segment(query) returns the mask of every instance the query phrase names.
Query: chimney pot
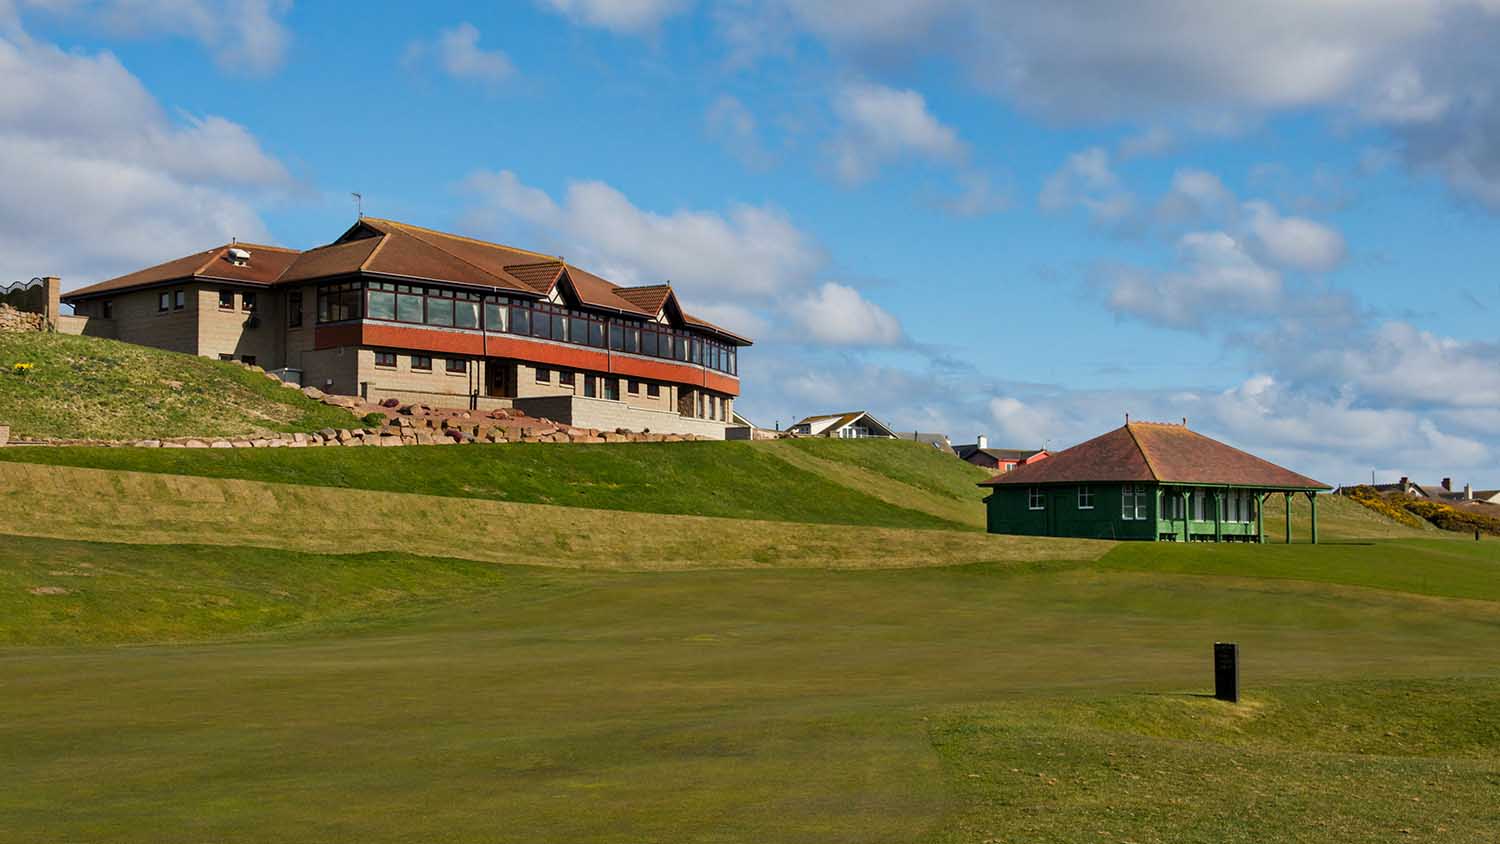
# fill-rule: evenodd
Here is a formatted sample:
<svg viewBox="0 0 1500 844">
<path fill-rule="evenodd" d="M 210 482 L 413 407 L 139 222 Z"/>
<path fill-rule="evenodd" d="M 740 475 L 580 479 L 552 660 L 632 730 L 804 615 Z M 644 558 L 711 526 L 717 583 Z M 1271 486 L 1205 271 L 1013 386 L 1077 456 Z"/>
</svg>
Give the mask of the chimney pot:
<svg viewBox="0 0 1500 844">
<path fill-rule="evenodd" d="M 1441 484 L 1442 488 L 1446 491 L 1452 491 L 1452 479 L 1447 477 L 1442 479 Z"/>
<path fill-rule="evenodd" d="M 1409 476 L 1402 476 L 1399 481 L 1399 485 L 1402 487 L 1402 491 L 1405 491 L 1409 484 Z"/>
<path fill-rule="evenodd" d="M 1464 484 L 1464 499 L 1467 501 L 1473 501 L 1473 494 L 1472 485 L 1468 483 Z"/>
<path fill-rule="evenodd" d="M 982 450 L 988 447 L 987 439 L 986 435 L 981 434 L 977 436 L 977 448 Z"/>
</svg>

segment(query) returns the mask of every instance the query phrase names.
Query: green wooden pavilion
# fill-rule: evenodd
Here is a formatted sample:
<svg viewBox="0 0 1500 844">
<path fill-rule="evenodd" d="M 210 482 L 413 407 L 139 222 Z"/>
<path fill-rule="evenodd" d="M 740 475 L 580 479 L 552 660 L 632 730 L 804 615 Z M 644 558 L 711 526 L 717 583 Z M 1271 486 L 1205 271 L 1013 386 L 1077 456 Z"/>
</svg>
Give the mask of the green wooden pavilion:
<svg viewBox="0 0 1500 844">
<path fill-rule="evenodd" d="M 1157 541 L 1265 542 L 1264 510 L 1268 498 L 1280 492 L 1286 508 L 1286 542 L 1292 542 L 1291 503 L 1294 494 L 1306 494 L 1311 506 L 1311 540 L 1317 543 L 1317 494 L 1332 487 L 1193 431 L 1185 424 L 1128 422 L 1124 426 L 1032 464 L 1022 466 L 979 484 L 992 492 L 986 499 L 988 532 L 1002 534 Z"/>
</svg>

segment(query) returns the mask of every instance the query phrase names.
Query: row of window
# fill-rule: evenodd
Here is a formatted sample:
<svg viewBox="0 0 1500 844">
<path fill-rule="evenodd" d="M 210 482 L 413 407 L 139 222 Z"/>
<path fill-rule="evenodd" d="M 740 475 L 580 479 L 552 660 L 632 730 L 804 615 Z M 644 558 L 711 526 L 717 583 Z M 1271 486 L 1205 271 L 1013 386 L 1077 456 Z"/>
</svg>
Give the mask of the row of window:
<svg viewBox="0 0 1500 844">
<path fill-rule="evenodd" d="M 405 284 L 348 282 L 318 288 L 317 321 L 323 323 L 368 319 L 514 334 L 692 363 L 733 375 L 738 373 L 736 348 L 700 336 L 641 320 L 607 318 L 549 303 Z"/>
<path fill-rule="evenodd" d="M 410 368 L 414 371 L 433 371 L 433 359 L 430 355 L 410 355 Z M 375 351 L 375 366 L 383 368 L 395 368 L 397 364 L 397 353 L 386 351 Z M 445 362 L 445 371 L 454 374 L 466 374 L 468 370 L 468 360 L 461 358 L 447 358 Z"/>
<path fill-rule="evenodd" d="M 1163 495 L 1161 519 L 1183 520 L 1185 506 L 1190 509 L 1192 521 L 1214 521 L 1212 493 L 1204 488 L 1185 491 L 1168 491 Z M 1249 523 L 1255 520 L 1256 493 L 1247 490 L 1229 490 L 1222 493 L 1224 505 L 1222 521 L 1232 523 Z M 1149 516 L 1150 487 L 1143 485 L 1123 485 L 1121 489 L 1121 520 L 1148 520 Z M 1081 485 L 1076 488 L 1077 510 L 1093 510 L 1095 505 L 1095 492 L 1090 486 Z M 1032 510 L 1046 510 L 1045 489 L 1031 486 L 1028 490 L 1028 507 Z"/>
</svg>

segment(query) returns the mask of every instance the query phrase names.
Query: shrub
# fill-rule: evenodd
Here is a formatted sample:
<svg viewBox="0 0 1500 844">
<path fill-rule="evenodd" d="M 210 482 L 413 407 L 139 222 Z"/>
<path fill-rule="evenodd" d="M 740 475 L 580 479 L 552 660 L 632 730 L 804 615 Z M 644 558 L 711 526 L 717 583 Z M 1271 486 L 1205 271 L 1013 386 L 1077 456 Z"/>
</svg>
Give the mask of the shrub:
<svg viewBox="0 0 1500 844">
<path fill-rule="evenodd" d="M 1409 511 L 1398 501 L 1394 501 L 1368 485 L 1360 485 L 1344 493 L 1350 498 L 1363 506 L 1399 523 L 1414 527 L 1420 527 L 1423 519 Z"/>
<path fill-rule="evenodd" d="M 19 362 L 12 365 L 11 371 L 13 375 L 24 378 L 29 376 L 35 365 L 29 362 Z"/>
<path fill-rule="evenodd" d="M 362 424 L 368 428 L 379 428 L 385 425 L 387 418 L 385 414 L 378 412 L 370 412 L 361 417 Z"/>
</svg>

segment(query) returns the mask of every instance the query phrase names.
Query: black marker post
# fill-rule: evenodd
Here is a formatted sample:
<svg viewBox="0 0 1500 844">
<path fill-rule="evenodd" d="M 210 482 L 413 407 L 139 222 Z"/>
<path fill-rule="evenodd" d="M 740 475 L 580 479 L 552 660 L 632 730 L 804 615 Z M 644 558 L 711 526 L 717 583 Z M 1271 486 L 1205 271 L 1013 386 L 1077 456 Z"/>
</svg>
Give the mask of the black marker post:
<svg viewBox="0 0 1500 844">
<path fill-rule="evenodd" d="M 1214 650 L 1215 699 L 1239 703 L 1239 676 L 1238 643 L 1227 643 L 1215 642 Z"/>
</svg>

